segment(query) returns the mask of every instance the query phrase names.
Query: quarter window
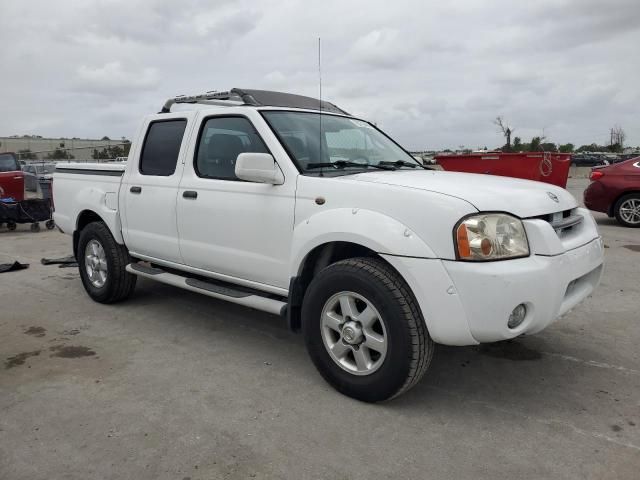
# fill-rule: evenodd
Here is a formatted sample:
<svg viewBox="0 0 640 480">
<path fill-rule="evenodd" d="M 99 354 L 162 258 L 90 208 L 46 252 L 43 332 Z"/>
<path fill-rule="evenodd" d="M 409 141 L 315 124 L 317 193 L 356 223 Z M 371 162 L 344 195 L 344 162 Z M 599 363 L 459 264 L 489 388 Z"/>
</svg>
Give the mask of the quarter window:
<svg viewBox="0 0 640 480">
<path fill-rule="evenodd" d="M 235 163 L 239 154 L 248 152 L 263 153 L 269 153 L 267 148 L 252 124 L 249 120 L 243 117 L 214 117 L 207 119 L 202 129 L 196 154 L 195 167 L 197 174 L 201 177 L 231 180 L 238 180 L 235 174 Z"/>
<path fill-rule="evenodd" d="M 163 176 L 171 176 L 175 171 L 182 141 L 187 122 L 184 118 L 183 119 L 171 120 L 154 122 L 150 124 L 143 147 L 140 162 L 140 173 L 144 175 Z"/>
</svg>

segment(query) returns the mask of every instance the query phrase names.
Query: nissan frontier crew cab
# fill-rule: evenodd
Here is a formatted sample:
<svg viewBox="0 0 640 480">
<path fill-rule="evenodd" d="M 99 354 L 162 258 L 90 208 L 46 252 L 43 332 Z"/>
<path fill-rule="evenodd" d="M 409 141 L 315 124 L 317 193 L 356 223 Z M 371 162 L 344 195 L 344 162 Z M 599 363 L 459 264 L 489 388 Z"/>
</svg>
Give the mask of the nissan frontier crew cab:
<svg viewBox="0 0 640 480">
<path fill-rule="evenodd" d="M 301 330 L 309 353 L 321 375 L 341 393 L 369 402 L 391 399 L 415 385 L 429 367 L 435 343 L 466 346 L 538 333 L 589 295 L 599 283 L 603 266 L 603 245 L 592 216 L 566 190 L 544 183 L 484 175 L 437 171 L 422 166 L 404 149 L 374 125 L 350 115 L 331 103 L 297 95 L 257 90 L 237 89 L 168 99 L 161 112 L 144 118 L 126 163 L 60 164 L 54 175 L 55 222 L 62 231 L 71 235 L 83 285 L 92 300 L 106 304 L 123 300 L 132 294 L 138 276 L 285 317 L 293 330 Z"/>
</svg>

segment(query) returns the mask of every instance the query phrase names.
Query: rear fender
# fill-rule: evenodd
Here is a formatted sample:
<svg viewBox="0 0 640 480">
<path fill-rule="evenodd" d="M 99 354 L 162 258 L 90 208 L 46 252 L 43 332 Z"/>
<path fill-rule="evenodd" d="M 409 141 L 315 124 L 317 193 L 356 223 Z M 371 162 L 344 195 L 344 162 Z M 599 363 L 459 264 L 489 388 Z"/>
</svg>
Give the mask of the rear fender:
<svg viewBox="0 0 640 480">
<path fill-rule="evenodd" d="M 107 192 L 95 187 L 86 187 L 79 191 L 75 198 L 76 216 L 75 228 L 77 232 L 82 214 L 87 211 L 95 213 L 106 224 L 117 243 L 124 244 L 121 225 L 120 216 L 117 209 L 117 192 Z"/>
</svg>

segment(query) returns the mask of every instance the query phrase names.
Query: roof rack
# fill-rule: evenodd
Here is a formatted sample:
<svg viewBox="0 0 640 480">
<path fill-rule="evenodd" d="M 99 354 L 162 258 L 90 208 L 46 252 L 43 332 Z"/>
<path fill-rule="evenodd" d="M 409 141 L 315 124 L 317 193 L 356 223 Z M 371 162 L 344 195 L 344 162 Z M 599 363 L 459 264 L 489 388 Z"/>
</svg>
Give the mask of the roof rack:
<svg viewBox="0 0 640 480">
<path fill-rule="evenodd" d="M 225 106 L 237 106 L 241 105 L 254 106 L 268 106 L 298 108 L 338 113 L 348 115 L 348 113 L 330 102 L 323 101 L 310 97 L 281 92 L 261 90 L 251 90 L 234 88 L 229 91 L 221 91 L 223 92 L 212 91 L 201 94 L 193 95 L 182 95 L 167 100 L 159 113 L 170 113 L 172 105 L 185 103 L 194 104 L 203 104 Z"/>
</svg>

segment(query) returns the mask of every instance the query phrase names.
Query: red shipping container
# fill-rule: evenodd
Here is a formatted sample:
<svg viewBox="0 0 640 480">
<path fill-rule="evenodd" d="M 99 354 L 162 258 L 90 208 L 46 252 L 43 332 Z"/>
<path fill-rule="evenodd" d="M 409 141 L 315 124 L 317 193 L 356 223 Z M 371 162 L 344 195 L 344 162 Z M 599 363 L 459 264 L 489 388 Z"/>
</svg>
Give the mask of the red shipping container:
<svg viewBox="0 0 640 480">
<path fill-rule="evenodd" d="M 571 160 L 571 154 L 544 152 L 528 152 L 514 153 L 492 152 L 490 153 L 481 153 L 445 155 L 436 155 L 435 160 L 445 171 L 453 171 L 504 176 L 539 181 L 566 188 Z"/>
</svg>

